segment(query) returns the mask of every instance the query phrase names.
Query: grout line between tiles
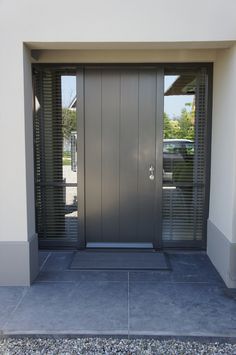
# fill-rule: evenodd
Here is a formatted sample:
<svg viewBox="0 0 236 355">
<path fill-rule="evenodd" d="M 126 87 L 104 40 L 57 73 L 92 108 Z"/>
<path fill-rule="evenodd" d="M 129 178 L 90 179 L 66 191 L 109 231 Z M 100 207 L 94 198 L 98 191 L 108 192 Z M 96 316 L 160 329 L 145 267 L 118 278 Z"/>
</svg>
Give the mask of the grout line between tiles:
<svg viewBox="0 0 236 355">
<path fill-rule="evenodd" d="M 129 282 L 134 283 L 145 283 L 156 284 L 157 282 L 160 284 L 187 284 L 185 285 L 192 284 L 200 284 L 212 286 L 217 286 L 221 288 L 222 287 L 226 287 L 225 285 L 220 283 L 221 282 L 213 282 L 195 281 L 166 281 L 160 280 L 156 279 L 158 280 L 132 280 Z"/>
<path fill-rule="evenodd" d="M 44 284 L 42 283 L 48 284 L 52 283 L 63 284 L 72 284 L 89 283 L 95 283 L 93 282 L 100 283 L 124 283 L 127 281 L 123 280 L 70 280 L 72 281 L 68 280 L 63 281 L 57 280 L 38 280 L 40 281 L 35 281 L 34 284 Z"/>
<path fill-rule="evenodd" d="M 53 252 L 49 252 L 49 253 L 42 264 L 39 270 L 41 272 L 43 269 L 49 258 L 51 257 L 52 253 Z"/>
<path fill-rule="evenodd" d="M 68 280 L 62 281 L 48 280 L 42 281 L 38 280 L 40 281 L 35 281 L 34 284 L 56 284 L 54 283 L 59 284 L 74 284 L 77 282 L 75 281 L 66 281 Z"/>
</svg>

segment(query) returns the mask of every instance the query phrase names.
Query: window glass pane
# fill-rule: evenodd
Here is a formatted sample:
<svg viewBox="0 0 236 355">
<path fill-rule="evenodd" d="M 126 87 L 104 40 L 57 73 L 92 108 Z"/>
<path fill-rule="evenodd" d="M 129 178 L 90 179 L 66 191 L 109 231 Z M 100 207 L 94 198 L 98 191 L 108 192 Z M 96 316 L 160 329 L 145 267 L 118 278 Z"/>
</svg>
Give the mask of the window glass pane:
<svg viewBox="0 0 236 355">
<path fill-rule="evenodd" d="M 204 127 L 206 122 L 205 101 L 205 74 L 198 72 L 184 71 L 165 76 L 164 122 L 163 141 L 163 237 L 164 241 L 192 241 L 202 239 L 202 235 L 204 220 L 205 173 L 205 160 L 206 138 Z"/>
<path fill-rule="evenodd" d="M 35 159 L 36 191 L 36 206 L 37 230 L 40 238 L 51 239 L 76 240 L 78 236 L 78 214 L 77 191 L 77 135 L 76 112 L 76 76 L 72 73 L 65 73 L 55 68 L 43 68 L 34 73 L 35 106 L 34 121 Z"/>
</svg>

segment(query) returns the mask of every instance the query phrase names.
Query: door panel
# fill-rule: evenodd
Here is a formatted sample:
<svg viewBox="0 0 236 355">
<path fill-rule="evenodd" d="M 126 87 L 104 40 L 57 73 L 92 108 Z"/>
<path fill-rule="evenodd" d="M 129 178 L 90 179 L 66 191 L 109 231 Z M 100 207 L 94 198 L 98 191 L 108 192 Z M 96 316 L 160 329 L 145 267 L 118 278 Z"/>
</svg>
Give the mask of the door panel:
<svg viewBox="0 0 236 355">
<path fill-rule="evenodd" d="M 102 235 L 102 240 L 107 241 L 111 239 L 115 241 L 119 240 L 119 148 L 119 126 L 120 104 L 120 77 L 119 73 L 108 70 L 102 72 L 102 123 L 101 121 L 102 129 L 102 159 L 101 163 L 102 169 L 101 183 L 102 199 L 101 203 Z"/>
<path fill-rule="evenodd" d="M 137 232 L 138 240 L 142 242 L 146 234 L 150 235 L 154 235 L 155 219 L 154 203 L 155 201 L 155 182 L 149 180 L 149 173 L 150 163 L 155 169 L 155 177 L 158 184 L 158 176 L 156 173 L 155 155 L 156 139 L 157 139 L 155 130 L 156 124 L 156 97 L 157 93 L 156 82 L 156 71 L 151 71 L 149 72 L 140 72 L 139 91 L 139 155 L 138 178 L 139 206 L 139 211 L 137 227 Z"/>
<path fill-rule="evenodd" d="M 138 74 L 135 70 L 131 72 L 121 72 L 121 104 L 120 127 L 120 230 L 119 241 L 125 241 L 126 239 L 130 242 L 135 241 L 135 237 L 137 233 L 138 207 L 138 159 L 139 161 L 138 154 L 139 123 L 138 110 L 138 91 L 139 89 Z"/>
<path fill-rule="evenodd" d="M 149 179 L 149 168 L 152 164 L 155 168 L 156 150 L 157 86 L 157 78 L 163 81 L 163 76 L 157 76 L 156 69 L 85 69 L 84 78 L 85 146 L 85 188 L 86 242 L 127 243 L 154 242 L 155 237 L 155 220 L 156 216 L 155 209 L 155 194 L 157 181 Z"/>
<path fill-rule="evenodd" d="M 102 177 L 102 168 L 101 163 L 102 159 L 102 142 L 101 119 L 102 115 L 101 106 L 101 71 L 90 70 L 86 72 L 84 90 L 85 103 L 84 107 L 85 113 L 85 198 L 86 232 L 86 238 L 96 237 L 96 240 L 101 240 L 102 236 L 102 222 L 101 213 L 102 191 L 101 187 Z"/>
</svg>

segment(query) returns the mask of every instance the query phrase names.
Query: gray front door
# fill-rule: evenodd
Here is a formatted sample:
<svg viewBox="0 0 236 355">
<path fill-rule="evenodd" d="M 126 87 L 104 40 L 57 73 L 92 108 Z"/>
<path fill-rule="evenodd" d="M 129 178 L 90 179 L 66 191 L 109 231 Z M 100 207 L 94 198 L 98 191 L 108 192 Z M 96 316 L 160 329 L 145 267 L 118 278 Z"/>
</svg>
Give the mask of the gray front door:
<svg viewBox="0 0 236 355">
<path fill-rule="evenodd" d="M 87 67 L 78 73 L 78 108 L 81 104 L 78 118 L 80 122 L 78 128 L 83 130 L 84 137 L 80 134 L 83 143 L 84 149 L 78 151 L 78 165 L 83 171 L 78 174 L 78 184 L 80 184 L 80 174 L 84 173 L 81 180 L 84 190 L 83 200 L 84 206 L 81 216 L 81 223 L 83 230 L 85 243 L 113 243 L 117 245 L 128 243 L 149 243 L 158 248 L 161 237 L 161 211 L 162 167 L 162 123 L 163 101 L 163 72 L 157 68 L 133 67 L 114 68 L 104 67 Z"/>
</svg>

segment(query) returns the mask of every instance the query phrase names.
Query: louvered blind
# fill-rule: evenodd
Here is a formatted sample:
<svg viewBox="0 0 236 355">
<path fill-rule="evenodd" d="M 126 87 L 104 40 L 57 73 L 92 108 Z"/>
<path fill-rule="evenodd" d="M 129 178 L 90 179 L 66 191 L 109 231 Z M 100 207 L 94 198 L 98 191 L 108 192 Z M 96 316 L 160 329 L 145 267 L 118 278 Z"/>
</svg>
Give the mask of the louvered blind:
<svg viewBox="0 0 236 355">
<path fill-rule="evenodd" d="M 207 73 L 204 68 L 195 72 L 177 72 L 171 74 L 177 76 L 177 78 L 170 88 L 166 90 L 165 95 L 171 97 L 175 100 L 186 97 L 186 103 L 192 96 L 191 108 L 182 110 L 181 115 L 171 120 L 166 117 L 164 119 L 163 165 L 163 200 L 162 204 L 163 222 L 163 239 L 164 245 L 171 245 L 171 242 L 180 242 L 185 246 L 189 242 L 201 241 L 204 237 L 206 222 L 205 211 L 206 213 L 206 186 L 207 142 Z M 168 130 L 168 124 L 173 128 Z"/>
<path fill-rule="evenodd" d="M 73 171 L 69 160 L 67 162 L 65 158 L 65 136 L 63 124 L 62 93 L 62 88 L 61 79 L 64 71 L 54 68 L 44 68 L 40 69 L 34 69 L 33 77 L 35 105 L 34 110 L 34 140 L 35 162 L 35 182 L 36 206 L 37 232 L 40 238 L 45 239 L 76 240 L 78 231 L 77 184 L 77 176 L 76 171 Z M 70 147 L 69 139 L 67 136 L 67 146 Z"/>
</svg>

